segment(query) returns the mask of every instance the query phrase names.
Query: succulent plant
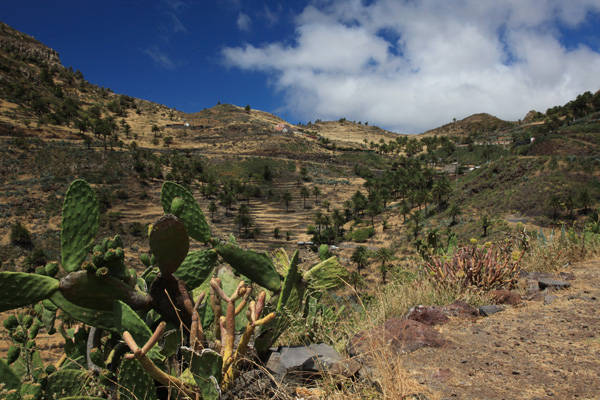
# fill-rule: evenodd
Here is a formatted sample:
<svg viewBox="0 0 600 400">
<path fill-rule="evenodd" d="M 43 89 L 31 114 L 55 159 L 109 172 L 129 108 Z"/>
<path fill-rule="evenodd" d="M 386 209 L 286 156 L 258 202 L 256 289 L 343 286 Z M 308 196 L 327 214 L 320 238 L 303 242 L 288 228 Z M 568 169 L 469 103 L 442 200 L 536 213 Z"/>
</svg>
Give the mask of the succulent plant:
<svg viewBox="0 0 600 400">
<path fill-rule="evenodd" d="M 200 207 L 189 190 L 175 183 L 165 181 L 161 193 L 161 201 L 165 214 L 154 223 L 149 231 L 150 254 L 142 254 L 139 259 L 147 268 L 140 276 L 126 266 L 123 240 L 118 236 L 94 243 L 98 229 L 99 210 L 93 190 L 84 180 L 76 180 L 67 190 L 63 210 L 61 241 L 61 265 L 50 263 L 31 274 L 16 272 L 0 272 L 0 312 L 31 305 L 35 307 L 5 319 L 4 326 L 13 344 L 9 349 L 7 362 L 0 359 L 0 382 L 11 391 L 12 399 L 48 397 L 47 393 L 61 393 L 70 398 L 89 399 L 102 398 L 108 391 L 119 392 L 119 398 L 157 398 L 154 381 L 169 387 L 183 397 L 214 399 L 237 378 L 239 364 L 254 337 L 257 350 L 270 346 L 285 329 L 284 314 L 298 311 L 311 293 L 336 286 L 341 282 L 341 269 L 334 259 L 327 260 L 306 272 L 299 271 L 297 253 L 289 260 L 284 252 L 279 252 L 275 260 L 267 254 L 239 248 L 234 239 L 226 242 L 213 238 Z M 42 326 L 50 333 L 59 332 L 65 340 L 65 356 L 55 365 L 44 367 L 36 347 L 35 339 Z M 222 280 L 213 275 L 220 258 L 242 276 L 241 282 L 232 275 L 221 274 Z M 186 361 L 182 375 L 170 375 L 169 359 L 181 354 Z M 27 365 L 26 378 L 22 380 L 10 365 Z M 191 237 L 208 247 L 189 252 Z M 214 341 L 209 344 L 205 332 L 212 324 Z M 61 267 L 67 273 L 61 280 L 55 279 Z M 72 320 L 84 323 L 75 329 L 68 326 Z M 156 346 L 161 337 L 165 343 L 161 350 Z M 237 345 L 235 339 L 238 332 L 243 333 Z M 257 331 L 261 331 L 263 339 L 255 338 Z M 254 284 L 265 289 L 253 290 Z M 170 332 L 162 337 L 167 325 Z"/>
</svg>

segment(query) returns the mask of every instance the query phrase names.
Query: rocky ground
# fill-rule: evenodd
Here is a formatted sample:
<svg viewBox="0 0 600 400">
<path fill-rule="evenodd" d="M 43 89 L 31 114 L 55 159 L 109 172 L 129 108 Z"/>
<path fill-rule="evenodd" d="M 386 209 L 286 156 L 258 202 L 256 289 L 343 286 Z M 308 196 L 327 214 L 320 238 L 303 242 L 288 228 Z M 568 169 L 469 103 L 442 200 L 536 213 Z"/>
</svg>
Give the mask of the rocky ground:
<svg viewBox="0 0 600 400">
<path fill-rule="evenodd" d="M 568 271 L 575 277 L 566 281 L 572 285 L 565 289 L 530 294 L 530 298 L 513 307 L 508 306 L 502 311 L 487 317 L 468 318 L 451 316 L 448 323 L 436 326 L 436 330 L 444 337 L 446 344 L 440 348 L 426 347 L 403 356 L 404 365 L 418 382 L 444 399 L 530 399 L 600 399 L 600 259 L 574 264 Z"/>
</svg>

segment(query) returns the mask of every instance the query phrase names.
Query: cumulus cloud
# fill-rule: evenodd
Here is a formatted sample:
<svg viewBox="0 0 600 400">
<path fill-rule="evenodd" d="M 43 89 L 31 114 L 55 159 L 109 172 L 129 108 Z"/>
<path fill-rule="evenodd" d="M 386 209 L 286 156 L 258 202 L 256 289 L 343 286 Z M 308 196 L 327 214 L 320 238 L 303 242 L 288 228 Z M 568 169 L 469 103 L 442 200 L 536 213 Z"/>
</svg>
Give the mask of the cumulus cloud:
<svg viewBox="0 0 600 400">
<path fill-rule="evenodd" d="M 274 90 L 285 93 L 285 110 L 305 119 L 336 119 L 342 117 L 370 122 L 398 132 L 417 133 L 478 112 L 487 112 L 504 119 L 517 120 L 533 109 L 541 110 L 568 101 L 583 91 L 600 89 L 600 51 L 582 44 L 569 47 L 562 43 L 564 26 L 574 29 L 587 21 L 591 13 L 600 13 L 600 2 L 596 0 L 538 0 L 534 1 L 426 0 L 417 1 L 381 0 L 367 4 L 360 0 L 315 1 L 295 17 L 295 40 L 226 48 L 222 52 L 225 63 L 230 66 L 269 74 Z"/>
</svg>

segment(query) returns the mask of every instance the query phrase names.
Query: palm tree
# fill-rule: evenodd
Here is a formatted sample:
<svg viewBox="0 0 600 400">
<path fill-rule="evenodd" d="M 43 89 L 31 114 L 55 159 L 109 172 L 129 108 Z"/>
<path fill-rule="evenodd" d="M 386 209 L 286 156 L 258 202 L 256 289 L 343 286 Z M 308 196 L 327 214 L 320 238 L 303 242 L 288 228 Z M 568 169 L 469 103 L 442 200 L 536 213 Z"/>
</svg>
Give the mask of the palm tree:
<svg viewBox="0 0 600 400">
<path fill-rule="evenodd" d="M 313 187 L 312 193 L 315 197 L 315 203 L 319 202 L 318 201 L 318 197 L 321 193 L 321 192 L 318 186 L 314 186 L 316 187 Z"/>
<path fill-rule="evenodd" d="M 492 224 L 492 220 L 486 215 L 484 215 L 481 219 L 481 226 L 483 230 L 483 236 L 486 237 L 487 237 L 487 230 L 490 228 Z"/>
<path fill-rule="evenodd" d="M 306 208 L 306 199 L 310 194 L 309 189 L 303 186 L 301 189 L 300 194 L 300 195 L 303 199 L 303 208 Z"/>
<path fill-rule="evenodd" d="M 452 219 L 452 221 L 451 225 L 455 225 L 456 223 L 456 217 L 460 216 L 462 213 L 462 211 L 459 206 L 455 203 L 454 203 L 449 207 L 448 214 Z"/>
<path fill-rule="evenodd" d="M 555 194 L 552 194 L 549 199 L 548 202 L 549 206 L 552 208 L 553 212 L 553 219 L 557 220 L 556 219 L 558 215 L 558 211 L 561 207 L 561 201 L 559 196 Z"/>
<path fill-rule="evenodd" d="M 354 271 L 348 277 L 349 282 L 353 287 L 355 292 L 358 294 L 358 289 L 363 287 L 364 285 L 364 279 L 358 272 Z"/>
<path fill-rule="evenodd" d="M 586 188 L 584 188 L 580 191 L 578 199 L 579 203 L 584 209 L 584 213 L 587 214 L 588 212 L 588 208 L 592 200 L 591 196 L 589 192 Z"/>
<path fill-rule="evenodd" d="M 339 235 L 341 232 L 342 228 L 346 221 L 344 214 L 338 209 L 334 209 L 332 213 L 332 219 L 333 223 Z"/>
<path fill-rule="evenodd" d="M 362 245 L 359 245 L 355 250 L 351 256 L 350 260 L 357 265 L 358 274 L 360 275 L 361 274 L 361 270 L 366 266 L 368 258 L 368 251 L 366 247 Z"/>
<path fill-rule="evenodd" d="M 390 265 L 388 263 L 394 259 L 395 251 L 390 248 L 380 248 L 375 254 L 375 259 L 382 262 L 379 268 L 382 275 L 382 283 L 386 285 L 386 280 L 387 274 L 389 270 Z"/>
<path fill-rule="evenodd" d="M 403 221 L 405 224 L 406 220 L 406 215 L 411 213 L 411 208 L 405 200 L 402 200 L 401 204 L 400 205 L 400 212 L 403 216 Z"/>
<path fill-rule="evenodd" d="M 214 215 L 216 211 L 217 213 L 218 208 L 216 203 L 214 202 L 216 201 L 212 201 L 209 203 L 208 210 L 211 214 L 211 220 L 215 221 L 214 220 Z"/>
<path fill-rule="evenodd" d="M 322 203 L 322 204 L 326 209 L 328 213 L 330 209 L 330 207 L 331 205 L 329 201 L 325 200 Z"/>
<path fill-rule="evenodd" d="M 292 197 L 291 193 L 286 191 L 286 192 L 283 193 L 282 198 L 285 204 L 286 208 L 286 212 L 288 212 L 290 202 L 292 201 Z"/>
</svg>

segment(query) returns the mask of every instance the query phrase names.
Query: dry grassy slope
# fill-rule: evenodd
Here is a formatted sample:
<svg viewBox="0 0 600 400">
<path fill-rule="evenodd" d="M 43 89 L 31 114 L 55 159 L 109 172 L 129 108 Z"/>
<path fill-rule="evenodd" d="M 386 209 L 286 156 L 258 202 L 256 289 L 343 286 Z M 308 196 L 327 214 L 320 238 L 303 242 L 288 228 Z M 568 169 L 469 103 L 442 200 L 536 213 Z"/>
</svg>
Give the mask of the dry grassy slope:
<svg viewBox="0 0 600 400">
<path fill-rule="evenodd" d="M 510 125 L 513 123 L 502 120 L 494 116 L 484 113 L 478 113 L 480 114 L 475 114 L 461 120 L 443 125 L 443 126 L 427 131 L 419 135 L 420 137 L 453 135 L 458 136 L 465 136 L 471 133 L 494 130 L 498 128 Z"/>
<path fill-rule="evenodd" d="M 363 125 L 348 121 L 324 121 L 308 125 L 304 125 L 300 128 L 310 131 L 315 131 L 320 135 L 330 140 L 348 143 L 354 143 L 363 146 L 365 138 L 369 142 L 379 143 L 380 139 L 383 139 L 387 142 L 394 140 L 401 135 L 384 130 L 376 126 Z"/>
</svg>

